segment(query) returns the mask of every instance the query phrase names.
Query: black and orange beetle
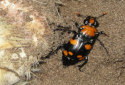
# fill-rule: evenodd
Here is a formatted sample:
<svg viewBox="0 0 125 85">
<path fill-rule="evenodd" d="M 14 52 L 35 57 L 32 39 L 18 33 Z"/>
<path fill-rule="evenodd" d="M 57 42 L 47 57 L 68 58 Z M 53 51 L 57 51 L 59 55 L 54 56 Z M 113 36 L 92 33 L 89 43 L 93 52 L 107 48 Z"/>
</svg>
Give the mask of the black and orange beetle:
<svg viewBox="0 0 125 85">
<path fill-rule="evenodd" d="M 108 55 L 108 52 L 104 45 L 98 38 L 100 34 L 102 34 L 106 35 L 103 31 L 99 32 L 98 31 L 96 28 L 100 25 L 99 24 L 97 20 L 98 18 L 107 14 L 106 12 L 101 15 L 102 16 L 97 17 L 87 16 L 85 20 L 84 19 L 84 24 L 86 25 L 79 26 L 77 22 L 75 22 L 76 27 L 78 28 L 78 32 L 74 31 L 75 30 L 70 30 L 66 29 L 65 31 L 73 32 L 75 34 L 70 40 L 67 44 L 64 44 L 58 47 L 57 50 L 61 48 L 62 46 L 64 49 L 62 53 L 63 54 L 62 58 L 62 61 L 64 66 L 68 66 L 73 65 L 79 62 L 84 60 L 83 64 L 79 65 L 78 66 L 80 71 L 81 71 L 81 67 L 83 67 L 87 62 L 88 61 L 88 57 L 87 57 L 91 50 L 96 40 L 98 40 L 100 43 L 105 49 Z M 57 28 L 56 30 L 55 28 L 55 31 L 60 30 L 60 31 L 64 31 L 64 29 Z"/>
</svg>

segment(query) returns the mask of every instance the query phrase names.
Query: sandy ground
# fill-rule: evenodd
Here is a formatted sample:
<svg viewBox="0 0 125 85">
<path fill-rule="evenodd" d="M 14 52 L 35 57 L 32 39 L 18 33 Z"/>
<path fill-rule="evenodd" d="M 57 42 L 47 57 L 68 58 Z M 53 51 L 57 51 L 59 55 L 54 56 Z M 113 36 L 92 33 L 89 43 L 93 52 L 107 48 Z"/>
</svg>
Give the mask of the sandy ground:
<svg viewBox="0 0 125 85">
<path fill-rule="evenodd" d="M 34 8 L 39 10 L 39 11 L 43 10 L 43 12 L 46 12 L 45 16 L 49 18 L 48 19 L 51 29 L 52 33 L 55 28 L 56 30 L 56 25 L 66 26 L 71 27 L 71 29 L 77 30 L 77 29 L 71 21 L 72 20 L 76 21 L 77 22 L 82 25 L 83 23 L 84 18 L 78 17 L 75 14 L 75 12 L 78 12 L 84 16 L 88 16 L 89 15 L 94 16 L 98 16 L 102 14 L 104 12 L 108 12 L 108 14 L 98 20 L 100 24 L 101 25 L 97 28 L 99 31 L 103 31 L 110 37 L 108 37 L 101 35 L 99 38 L 104 44 L 108 50 L 110 55 L 108 57 L 104 49 L 99 43 L 98 40 L 95 44 L 93 49 L 89 55 L 89 60 L 87 64 L 82 68 L 82 72 L 79 71 L 77 65 L 81 64 L 81 62 L 75 65 L 64 68 L 61 61 L 62 54 L 62 50 L 59 50 L 56 54 L 52 55 L 49 59 L 44 60 L 45 63 L 38 67 L 42 70 L 38 73 L 35 73 L 34 76 L 28 85 L 125 85 L 125 46 L 124 41 L 125 43 L 125 37 L 124 32 L 125 34 L 125 28 L 124 24 L 125 20 L 125 15 L 124 17 L 125 12 L 124 7 L 125 9 L 125 1 L 123 0 L 53 0 L 49 2 L 49 0 L 33 0 L 29 2 L 24 1 L 28 4 L 29 3 L 34 6 Z M 71 34 L 65 33 L 62 36 L 62 32 L 56 32 L 54 36 L 54 33 L 53 35 L 55 38 L 49 41 L 54 41 L 55 43 L 56 44 L 52 45 L 53 49 L 65 42 L 69 42 L 67 41 L 73 36 L 72 32 Z M 55 25 L 54 27 L 52 24 L 53 22 Z"/>
</svg>

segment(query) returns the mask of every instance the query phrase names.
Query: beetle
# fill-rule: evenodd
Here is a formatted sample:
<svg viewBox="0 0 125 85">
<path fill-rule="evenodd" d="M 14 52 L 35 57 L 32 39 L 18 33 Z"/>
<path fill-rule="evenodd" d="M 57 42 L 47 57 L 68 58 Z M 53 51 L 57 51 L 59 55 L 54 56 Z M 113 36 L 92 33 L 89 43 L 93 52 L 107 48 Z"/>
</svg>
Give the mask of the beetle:
<svg viewBox="0 0 125 85">
<path fill-rule="evenodd" d="M 64 66 L 68 66 L 73 65 L 81 61 L 85 61 L 80 65 L 78 65 L 80 72 L 81 70 L 81 68 L 87 63 L 88 59 L 88 55 L 93 47 L 94 44 L 96 40 L 98 40 L 102 46 L 103 46 L 107 53 L 109 55 L 107 50 L 103 43 L 98 39 L 99 35 L 103 34 L 106 35 L 103 31 L 98 32 L 98 30 L 96 29 L 99 25 L 98 21 L 96 20 L 99 18 L 107 14 L 105 11 L 103 14 L 98 17 L 87 16 L 85 20 L 83 21 L 84 23 L 84 25 L 79 26 L 77 22 L 75 22 L 75 26 L 78 28 L 78 32 L 77 32 L 73 30 L 66 29 L 62 29 L 58 28 L 53 31 L 66 31 L 73 32 L 74 34 L 74 35 L 69 41 L 67 44 L 59 45 L 61 46 L 57 47 L 56 51 L 57 51 L 61 48 L 65 48 L 64 49 L 62 53 L 62 62 Z M 51 53 L 49 55 L 53 53 L 51 51 Z"/>
</svg>

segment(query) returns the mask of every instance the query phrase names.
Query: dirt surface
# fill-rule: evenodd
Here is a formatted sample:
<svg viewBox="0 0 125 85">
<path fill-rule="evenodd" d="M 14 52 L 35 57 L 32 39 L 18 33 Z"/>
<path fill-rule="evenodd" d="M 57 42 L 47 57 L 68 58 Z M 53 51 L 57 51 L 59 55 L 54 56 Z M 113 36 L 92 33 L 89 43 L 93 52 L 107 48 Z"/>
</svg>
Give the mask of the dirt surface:
<svg viewBox="0 0 125 85">
<path fill-rule="evenodd" d="M 51 30 L 53 33 L 53 30 L 57 28 L 57 25 L 65 26 L 69 27 L 74 30 L 78 30 L 77 29 L 74 25 L 74 23 L 70 21 L 72 20 L 77 22 L 81 25 L 83 25 L 83 21 L 85 18 L 75 16 L 75 12 L 78 12 L 84 16 L 88 16 L 89 15 L 94 16 L 98 16 L 102 14 L 104 12 L 108 12 L 107 16 L 102 17 L 98 20 L 100 24 L 101 25 L 97 28 L 99 31 L 103 31 L 110 37 L 108 37 L 101 35 L 99 38 L 104 44 L 109 52 L 110 56 L 107 56 L 107 55 L 104 49 L 99 43 L 98 40 L 95 44 L 93 49 L 89 55 L 88 54 L 89 59 L 87 64 L 82 68 L 82 72 L 79 71 L 77 65 L 81 64 L 82 62 L 79 63 L 75 65 L 65 68 L 63 67 L 61 59 L 62 55 L 62 50 L 60 50 L 49 58 L 43 61 L 46 62 L 38 67 L 42 70 L 38 73 L 34 73 L 33 77 L 31 81 L 30 80 L 28 85 L 125 85 L 125 43 L 124 45 L 125 39 L 125 34 L 124 36 L 125 30 L 125 25 L 124 27 L 125 18 L 124 13 L 125 15 L 124 7 L 125 9 L 125 1 L 123 0 L 50 0 L 52 1 L 46 0 L 32 0 L 29 2 L 24 2 L 28 4 L 34 5 L 34 9 L 36 9 L 40 12 L 45 12 L 44 14 L 48 19 Z M 54 45 L 52 45 L 53 49 L 54 49 L 63 43 L 68 41 L 73 35 L 72 33 L 68 34 L 67 32 L 63 33 L 58 31 L 54 34 L 51 36 L 54 36 L 54 39 L 49 41 L 55 41 Z"/>
</svg>

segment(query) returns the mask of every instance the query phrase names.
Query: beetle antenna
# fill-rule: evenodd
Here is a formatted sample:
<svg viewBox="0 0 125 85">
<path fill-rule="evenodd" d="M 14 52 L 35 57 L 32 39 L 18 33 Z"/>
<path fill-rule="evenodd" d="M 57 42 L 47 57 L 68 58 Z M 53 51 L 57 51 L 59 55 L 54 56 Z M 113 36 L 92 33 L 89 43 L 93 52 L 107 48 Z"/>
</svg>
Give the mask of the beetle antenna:
<svg viewBox="0 0 125 85">
<path fill-rule="evenodd" d="M 82 15 L 78 12 L 74 13 L 79 17 L 85 18 L 86 17 L 88 16 L 84 16 Z"/>
<path fill-rule="evenodd" d="M 107 14 L 107 12 L 104 12 L 103 14 L 95 18 L 97 19 Z"/>
</svg>

